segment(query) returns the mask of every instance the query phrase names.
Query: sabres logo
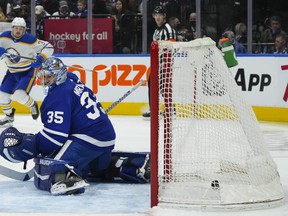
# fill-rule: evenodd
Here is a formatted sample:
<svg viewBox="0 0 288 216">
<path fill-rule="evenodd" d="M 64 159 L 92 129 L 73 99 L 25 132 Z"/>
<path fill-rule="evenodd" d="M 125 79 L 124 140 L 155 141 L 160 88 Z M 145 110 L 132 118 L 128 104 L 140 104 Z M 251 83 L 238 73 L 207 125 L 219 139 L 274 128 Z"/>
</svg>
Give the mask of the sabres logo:
<svg viewBox="0 0 288 216">
<path fill-rule="evenodd" d="M 7 57 L 10 61 L 10 62 L 14 64 L 19 62 L 21 58 L 19 57 L 20 55 L 16 50 L 12 48 L 8 48 L 7 50 L 7 54 L 9 55 L 6 55 Z"/>
</svg>

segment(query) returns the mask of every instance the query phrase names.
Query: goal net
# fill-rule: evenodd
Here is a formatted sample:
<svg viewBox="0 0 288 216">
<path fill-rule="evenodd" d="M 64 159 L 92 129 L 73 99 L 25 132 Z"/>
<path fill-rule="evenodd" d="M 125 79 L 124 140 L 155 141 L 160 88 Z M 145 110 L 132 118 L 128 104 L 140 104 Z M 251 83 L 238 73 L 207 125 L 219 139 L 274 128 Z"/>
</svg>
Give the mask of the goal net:
<svg viewBox="0 0 288 216">
<path fill-rule="evenodd" d="M 282 187 L 276 165 L 271 157 L 254 113 L 251 107 L 244 100 L 240 89 L 233 78 L 224 60 L 221 52 L 210 38 L 192 40 L 191 42 L 171 42 L 165 41 L 153 42 L 151 46 L 151 72 L 150 76 L 151 82 L 151 205 L 195 205 L 231 208 L 232 205 L 251 204 L 256 207 L 264 204 L 270 206 L 274 202 L 278 202 L 285 196 Z"/>
</svg>

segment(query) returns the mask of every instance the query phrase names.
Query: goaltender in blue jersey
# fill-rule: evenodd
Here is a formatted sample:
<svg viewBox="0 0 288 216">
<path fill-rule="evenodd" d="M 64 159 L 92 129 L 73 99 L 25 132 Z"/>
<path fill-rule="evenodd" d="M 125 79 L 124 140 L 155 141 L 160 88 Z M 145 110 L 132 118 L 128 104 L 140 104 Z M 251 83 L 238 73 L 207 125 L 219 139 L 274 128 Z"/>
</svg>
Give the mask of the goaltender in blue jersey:
<svg viewBox="0 0 288 216">
<path fill-rule="evenodd" d="M 29 94 L 33 86 L 36 77 L 37 69 L 47 57 L 49 57 L 53 54 L 54 50 L 53 46 L 48 42 L 39 40 L 33 35 L 26 32 L 26 23 L 24 19 L 20 17 L 16 17 L 12 22 L 12 30 L 3 32 L 0 36 L 0 56 L 5 59 L 5 62 L 8 69 L 4 77 L 0 87 L 0 103 L 2 110 L 6 115 L 5 118 L 0 120 L 0 127 L 8 127 L 13 125 L 15 109 L 12 105 L 11 95 L 16 101 L 30 108 L 33 119 L 37 119 L 39 115 L 39 111 L 37 103 Z"/>
<path fill-rule="evenodd" d="M 101 104 L 92 91 L 80 81 L 76 75 L 67 72 L 67 68 L 59 58 L 50 57 L 43 63 L 38 75 L 41 82 L 46 90 L 47 94 L 41 106 L 41 120 L 43 124 L 43 129 L 37 134 L 28 134 L 19 132 L 16 128 L 10 127 L 3 131 L 0 136 L 0 155 L 6 159 L 15 163 L 28 160 L 34 158 L 35 166 L 34 184 L 39 189 L 50 191 L 54 195 L 78 193 L 84 192 L 85 186 L 87 186 L 86 179 L 99 179 L 112 181 L 117 177 L 129 182 L 144 183 L 149 182 L 150 176 L 150 161 L 148 153 L 139 153 L 111 152 L 114 148 L 116 136 L 114 128 L 107 114 L 103 109 Z"/>
</svg>

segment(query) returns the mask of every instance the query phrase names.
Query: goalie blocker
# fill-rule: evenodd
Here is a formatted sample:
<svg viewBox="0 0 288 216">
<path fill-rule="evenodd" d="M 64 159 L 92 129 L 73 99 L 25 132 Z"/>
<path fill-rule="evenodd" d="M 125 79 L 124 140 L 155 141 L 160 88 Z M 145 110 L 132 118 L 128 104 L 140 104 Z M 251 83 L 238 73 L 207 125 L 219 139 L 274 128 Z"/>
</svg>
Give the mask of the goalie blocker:
<svg viewBox="0 0 288 216">
<path fill-rule="evenodd" d="M 96 167 L 97 161 L 92 161 L 87 168 L 89 171 L 87 176 L 79 176 L 77 173 L 77 168 L 70 166 L 68 162 L 63 160 L 56 160 L 52 158 L 35 155 L 37 141 L 34 134 L 27 134 L 19 132 L 15 127 L 6 128 L 1 134 L 0 139 L 0 155 L 7 160 L 14 163 L 25 162 L 34 158 L 35 165 L 34 180 L 34 184 L 38 189 L 48 191 L 54 195 L 69 194 L 82 193 L 85 191 L 84 187 L 88 186 L 85 180 L 92 181 L 103 181 L 108 182 L 119 181 L 119 180 L 132 183 L 146 183 L 150 181 L 150 153 L 144 152 L 112 152 L 112 158 L 109 167 L 100 173 L 98 172 Z"/>
</svg>

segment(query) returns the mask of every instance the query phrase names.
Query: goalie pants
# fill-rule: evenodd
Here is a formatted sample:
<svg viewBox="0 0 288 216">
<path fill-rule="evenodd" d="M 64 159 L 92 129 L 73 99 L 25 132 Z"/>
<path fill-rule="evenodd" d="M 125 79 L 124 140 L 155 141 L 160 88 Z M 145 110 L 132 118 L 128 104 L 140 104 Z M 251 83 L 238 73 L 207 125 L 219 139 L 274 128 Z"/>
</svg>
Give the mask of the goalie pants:
<svg viewBox="0 0 288 216">
<path fill-rule="evenodd" d="M 94 168 L 97 172 L 101 172 L 106 169 L 107 169 L 111 160 L 111 155 L 112 147 L 107 147 L 92 149 L 83 145 L 82 145 L 75 141 L 68 140 L 58 153 L 56 155 L 54 158 L 56 160 L 62 160 L 66 161 L 70 165 L 74 167 L 76 173 L 83 178 L 85 178 L 89 171 L 89 165 L 93 160 L 93 163 L 95 167 Z"/>
</svg>

